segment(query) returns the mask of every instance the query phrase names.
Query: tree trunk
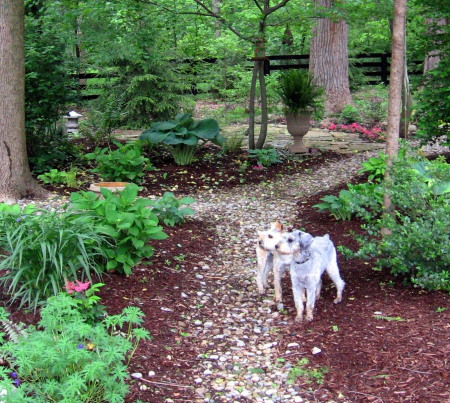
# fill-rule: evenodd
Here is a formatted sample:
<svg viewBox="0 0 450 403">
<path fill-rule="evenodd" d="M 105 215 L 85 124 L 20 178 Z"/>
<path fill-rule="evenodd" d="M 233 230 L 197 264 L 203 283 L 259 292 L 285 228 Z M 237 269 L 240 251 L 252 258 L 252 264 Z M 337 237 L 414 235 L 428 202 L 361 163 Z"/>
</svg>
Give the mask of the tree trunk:
<svg viewBox="0 0 450 403">
<path fill-rule="evenodd" d="M 436 50 L 431 50 L 426 56 L 424 64 L 424 74 L 433 69 L 437 66 L 440 60 L 440 53 Z M 433 18 L 426 18 L 427 30 L 430 34 L 434 29 L 434 33 L 439 35 L 443 33 L 443 31 L 436 27 L 443 26 L 448 25 L 448 18 L 442 18 L 437 20 Z"/>
<path fill-rule="evenodd" d="M 399 127 L 401 118 L 402 102 L 402 89 L 404 70 L 405 40 L 406 10 L 406 0 L 394 0 L 394 17 L 392 39 L 392 54 L 390 70 L 389 102 L 388 107 L 388 121 L 386 137 L 386 153 L 388 157 L 387 166 L 391 166 L 398 153 L 399 143 Z M 384 194 L 384 209 L 387 214 L 391 213 L 394 207 L 388 194 Z M 386 170 L 385 179 L 386 183 L 390 181 L 388 169 Z M 383 233 L 388 235 L 388 231 L 384 230 Z"/>
<path fill-rule="evenodd" d="M 249 128 L 248 132 L 249 140 L 248 145 L 249 143 L 249 149 L 251 150 L 255 149 L 255 140 L 254 136 L 255 120 L 255 113 L 256 91 L 256 85 L 258 77 L 259 66 L 257 61 L 255 61 L 254 64 L 252 77 L 250 90 L 249 105 Z"/>
<path fill-rule="evenodd" d="M 259 77 L 261 101 L 261 124 L 260 133 L 258 139 L 256 143 L 256 149 L 262 149 L 266 140 L 268 127 L 268 120 L 267 97 L 267 93 L 265 81 L 264 68 L 264 62 L 260 61 L 259 64 Z"/>
<path fill-rule="evenodd" d="M 0 202 L 13 202 L 20 198 L 28 196 L 42 196 L 46 193 L 32 178 L 27 160 L 25 132 L 25 104 L 24 100 L 25 88 L 24 45 L 24 2 L 19 0 L 2 0 L 0 4 Z"/>
<path fill-rule="evenodd" d="M 328 18 L 321 17 L 313 28 L 310 49 L 310 64 L 309 69 L 315 78 L 318 84 L 324 87 L 326 95 L 325 111 L 327 115 L 341 112 L 345 105 L 354 103 L 350 91 L 348 73 L 348 24 L 343 20 L 332 21 Z M 329 0 L 315 0 L 315 7 L 331 8 L 333 2 Z"/>
<path fill-rule="evenodd" d="M 220 37 L 221 35 L 221 23 L 216 18 L 214 22 L 215 28 L 215 30 L 214 35 L 216 39 Z M 220 6 L 221 0 L 213 0 L 212 9 L 212 10 L 216 15 L 220 15 Z"/>
</svg>

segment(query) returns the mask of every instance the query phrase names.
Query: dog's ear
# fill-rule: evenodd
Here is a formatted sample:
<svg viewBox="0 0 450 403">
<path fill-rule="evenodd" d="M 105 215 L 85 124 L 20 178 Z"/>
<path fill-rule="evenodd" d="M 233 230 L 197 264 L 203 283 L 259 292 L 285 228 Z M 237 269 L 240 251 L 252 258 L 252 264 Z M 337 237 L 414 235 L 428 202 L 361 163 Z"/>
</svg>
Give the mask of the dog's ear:
<svg viewBox="0 0 450 403">
<path fill-rule="evenodd" d="M 277 221 L 273 223 L 272 224 L 271 228 L 277 231 L 282 232 L 284 231 L 284 225 L 279 221 Z"/>
<path fill-rule="evenodd" d="M 311 245 L 312 242 L 314 238 L 310 234 L 306 233 L 302 233 L 299 240 L 300 248 L 301 250 L 308 249 Z"/>
</svg>

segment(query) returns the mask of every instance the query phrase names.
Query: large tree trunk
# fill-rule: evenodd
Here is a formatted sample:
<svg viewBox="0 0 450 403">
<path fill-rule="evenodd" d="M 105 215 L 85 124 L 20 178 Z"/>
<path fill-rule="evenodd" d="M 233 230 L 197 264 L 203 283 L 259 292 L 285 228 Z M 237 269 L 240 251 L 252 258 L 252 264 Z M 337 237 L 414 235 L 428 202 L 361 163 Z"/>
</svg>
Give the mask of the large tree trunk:
<svg viewBox="0 0 450 403">
<path fill-rule="evenodd" d="M 440 26 L 444 26 L 448 24 L 449 18 L 442 18 L 437 20 L 433 18 L 426 18 L 427 30 L 429 34 L 442 35 L 443 31 L 438 28 Z M 440 53 L 436 50 L 431 50 L 426 56 L 424 64 L 424 74 L 433 69 L 439 64 L 440 58 Z"/>
<path fill-rule="evenodd" d="M 44 190 L 38 186 L 31 176 L 26 153 L 25 126 L 25 87 L 24 46 L 24 2 L 20 0 L 1 0 L 0 5 L 0 202 L 13 202 L 26 196 L 41 196 L 45 194 Z"/>
<path fill-rule="evenodd" d="M 398 153 L 399 143 L 399 128 L 401 116 L 402 104 L 402 89 L 404 70 L 405 40 L 406 10 L 406 0 L 394 0 L 394 17 L 392 39 L 392 54 L 390 70 L 389 102 L 388 107 L 388 121 L 386 137 L 386 153 L 388 157 L 388 166 L 391 166 Z M 391 213 L 393 209 L 392 203 L 388 194 L 384 194 L 384 209 L 387 214 Z M 389 171 L 386 169 L 385 182 L 389 183 Z M 384 234 L 388 234 L 388 231 L 384 230 Z"/>
<path fill-rule="evenodd" d="M 331 114 L 338 113 L 343 109 L 345 105 L 354 103 L 350 91 L 348 73 L 348 26 L 346 22 L 342 20 L 333 21 L 327 18 L 318 18 L 317 24 L 313 27 L 310 48 L 310 64 L 309 68 L 316 80 L 318 84 L 324 87 L 327 99 L 326 98 L 325 110 L 327 115 Z M 315 7 L 331 8 L 333 2 L 329 0 L 315 0 Z"/>
</svg>

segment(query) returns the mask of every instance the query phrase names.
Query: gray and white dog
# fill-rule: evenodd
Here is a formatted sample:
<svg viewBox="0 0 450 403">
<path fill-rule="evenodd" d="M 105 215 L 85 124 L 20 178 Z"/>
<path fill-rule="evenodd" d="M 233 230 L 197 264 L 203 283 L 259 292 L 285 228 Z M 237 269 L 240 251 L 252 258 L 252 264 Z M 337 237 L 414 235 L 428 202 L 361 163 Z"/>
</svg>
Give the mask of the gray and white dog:
<svg viewBox="0 0 450 403">
<path fill-rule="evenodd" d="M 296 321 L 298 322 L 303 320 L 304 302 L 306 299 L 306 315 L 305 319 L 309 321 L 313 320 L 313 312 L 316 300 L 320 295 L 322 280 L 322 275 L 325 270 L 337 288 L 337 295 L 334 302 L 336 304 L 342 301 L 342 294 L 345 284 L 340 275 L 337 263 L 337 254 L 334 245 L 330 239 L 328 234 L 322 237 L 312 237 L 309 233 L 296 232 L 289 234 L 282 234 L 282 239 L 277 245 L 276 249 L 278 254 L 292 255 L 290 271 L 294 299 L 297 312 Z"/>
</svg>

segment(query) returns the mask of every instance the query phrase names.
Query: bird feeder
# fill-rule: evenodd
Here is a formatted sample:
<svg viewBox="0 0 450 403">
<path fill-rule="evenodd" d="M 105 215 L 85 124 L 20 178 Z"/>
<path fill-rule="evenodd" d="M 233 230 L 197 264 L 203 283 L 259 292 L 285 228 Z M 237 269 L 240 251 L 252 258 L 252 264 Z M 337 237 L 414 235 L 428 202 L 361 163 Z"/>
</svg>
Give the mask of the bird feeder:
<svg viewBox="0 0 450 403">
<path fill-rule="evenodd" d="M 83 115 L 78 113 L 75 111 L 70 111 L 68 114 L 63 117 L 66 119 L 65 127 L 67 133 L 74 133 L 78 132 L 79 120 Z"/>
</svg>

